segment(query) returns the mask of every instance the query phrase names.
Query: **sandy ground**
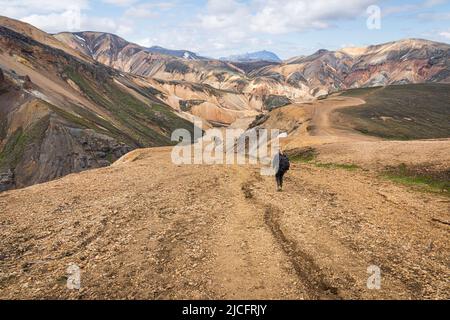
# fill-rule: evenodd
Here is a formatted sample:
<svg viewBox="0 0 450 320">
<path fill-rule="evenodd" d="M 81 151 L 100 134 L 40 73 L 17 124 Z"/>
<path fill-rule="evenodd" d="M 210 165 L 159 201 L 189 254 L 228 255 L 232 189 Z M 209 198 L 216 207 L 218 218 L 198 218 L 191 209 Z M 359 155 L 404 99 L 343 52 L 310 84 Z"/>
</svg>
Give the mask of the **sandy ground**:
<svg viewBox="0 0 450 320">
<path fill-rule="evenodd" d="M 386 299 L 449 299 L 450 205 L 448 197 L 417 191 L 380 178 L 375 171 L 360 169 L 350 171 L 338 168 L 320 168 L 310 164 L 294 164 L 286 177 L 285 192 L 276 192 L 273 177 L 261 176 L 258 166 L 218 165 L 173 165 L 170 158 L 170 147 L 133 151 L 111 167 L 71 175 L 56 181 L 0 194 L 0 298 L 77 299 Z M 328 119 L 333 107 L 326 104 L 322 110 L 314 111 L 317 105 L 306 108 L 288 107 L 283 114 L 277 115 L 279 124 L 295 128 L 299 121 L 310 121 L 314 126 L 313 130 L 294 129 L 287 140 L 291 144 L 303 145 L 304 139 L 321 151 L 319 157 L 333 156 L 345 162 L 351 153 L 363 163 L 366 154 L 368 168 L 375 168 L 373 159 L 397 159 L 394 153 L 421 163 L 433 159 L 433 150 L 446 150 L 446 142 L 423 141 L 403 143 L 381 141 L 334 128 Z M 81 268 L 81 289 L 72 291 L 67 288 L 68 268 L 73 263 Z M 381 289 L 369 289 L 367 285 L 371 265 L 381 269 Z M 449 164 L 444 153 L 435 160 L 444 165 Z M 428 147 L 434 143 L 427 153 L 405 151 Z M 376 151 L 385 147 L 383 157 Z"/>
<path fill-rule="evenodd" d="M 339 109 L 350 107 L 360 107 L 366 102 L 362 99 L 349 97 L 334 96 L 330 98 L 301 104 L 294 104 L 275 111 L 277 114 L 273 125 L 277 126 L 284 122 L 288 129 L 290 126 L 293 130 L 284 142 L 285 148 L 290 149 L 301 148 L 307 146 L 316 146 L 320 145 L 362 141 L 379 141 L 379 138 L 364 135 L 356 131 L 342 127 L 338 128 L 333 125 L 332 118 L 333 113 Z M 298 126 L 300 128 L 294 129 Z"/>
<path fill-rule="evenodd" d="M 404 164 L 411 166 L 420 166 L 435 170 L 441 171 L 450 169 L 450 139 L 442 139 L 438 140 L 397 141 L 358 141 L 332 144 L 328 144 L 315 147 L 318 153 L 317 160 L 324 163 L 339 163 L 356 164 L 367 169 L 383 170 L 387 166 L 397 166 Z"/>
<path fill-rule="evenodd" d="M 176 166 L 170 162 L 170 148 L 136 150 L 123 162 L 112 167 L 71 175 L 59 180 L 21 190 L 7 192 L 0 195 L 0 225 L 2 236 L 0 247 L 0 298 L 85 298 L 89 299 L 120 298 L 167 299 L 171 298 L 280 299 L 403 298 L 450 298 L 448 281 L 449 267 L 449 200 L 435 195 L 420 193 L 378 179 L 369 172 L 318 168 L 308 165 L 294 165 L 287 177 L 285 192 L 276 193 L 273 178 L 260 176 L 257 166 Z M 67 268 L 73 262 L 81 268 L 81 290 L 66 289 Z M 367 268 L 371 265 L 380 266 L 382 274 L 381 290 L 367 289 Z"/>
<path fill-rule="evenodd" d="M 317 160 L 326 163 L 337 163 L 356 164 L 367 169 L 381 170 L 388 166 L 396 166 L 403 164 L 414 166 L 425 166 L 437 170 L 450 170 L 450 139 L 419 140 L 413 141 L 387 141 L 377 137 L 369 136 L 345 127 L 345 123 L 341 122 L 339 126 L 333 124 L 334 112 L 341 108 L 354 107 L 358 108 L 364 104 L 364 100 L 350 97 L 334 96 L 328 99 L 308 103 L 292 105 L 276 110 L 267 123 L 268 128 L 280 127 L 289 132 L 288 138 L 282 140 L 282 145 L 285 150 L 299 149 L 306 147 L 313 147 L 317 154 Z"/>
</svg>

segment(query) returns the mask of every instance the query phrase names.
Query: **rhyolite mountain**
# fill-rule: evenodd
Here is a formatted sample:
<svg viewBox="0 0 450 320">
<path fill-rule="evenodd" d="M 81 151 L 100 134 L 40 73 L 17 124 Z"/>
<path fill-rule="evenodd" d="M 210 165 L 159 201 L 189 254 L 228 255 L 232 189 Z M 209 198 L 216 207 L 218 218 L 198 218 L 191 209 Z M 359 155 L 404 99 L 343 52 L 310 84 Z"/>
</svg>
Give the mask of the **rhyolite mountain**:
<svg viewBox="0 0 450 320">
<path fill-rule="evenodd" d="M 320 50 L 309 56 L 303 56 L 289 59 L 281 63 L 266 61 L 254 61 L 238 62 L 209 59 L 194 61 L 176 57 L 145 52 L 145 48 L 129 43 L 122 39 L 113 40 L 111 35 L 97 34 L 96 46 L 91 46 L 92 56 L 97 60 L 124 71 L 155 79 L 166 81 L 186 81 L 244 94 L 261 108 L 263 108 L 266 97 L 271 95 L 284 96 L 292 101 L 301 101 L 310 100 L 334 92 L 351 88 L 399 84 L 431 82 L 450 82 L 450 45 L 421 39 L 409 39 L 361 48 L 346 48 L 336 51 Z M 73 48 L 80 49 L 69 36 L 57 35 L 56 37 Z M 114 45 L 121 42 L 120 46 Z"/>
<path fill-rule="evenodd" d="M 307 86 L 313 96 L 317 96 L 351 88 L 368 87 L 387 85 L 434 82 L 450 83 L 450 45 L 419 39 L 408 39 L 364 48 L 348 48 L 337 51 L 320 50 L 310 56 L 291 59 L 287 62 L 280 65 L 264 67 L 253 72 L 251 76 L 260 77 L 272 77 L 278 79 L 282 83 L 300 88 Z"/>
<path fill-rule="evenodd" d="M 159 91 L 163 93 L 159 98 L 176 110 L 200 117 L 213 124 L 229 125 L 238 118 L 245 116 L 254 116 L 266 108 L 266 99 L 273 95 L 287 95 L 291 98 L 304 96 L 304 93 L 296 88 L 286 88 L 270 79 L 262 78 L 256 79 L 249 77 L 245 71 L 232 63 L 211 59 L 187 59 L 148 50 L 147 48 L 129 42 L 120 37 L 108 33 L 90 32 L 80 32 L 76 33 L 61 33 L 54 36 L 68 46 L 84 54 L 101 63 L 121 71 L 137 75 L 143 78 Z"/>
<path fill-rule="evenodd" d="M 336 51 L 320 50 L 311 55 L 292 58 L 283 62 L 259 61 L 232 62 L 191 56 L 191 52 L 183 50 L 177 52 L 145 48 L 112 34 L 99 32 L 87 32 L 48 34 L 28 24 L 0 16 L 0 190 L 22 187 L 56 178 L 69 173 L 108 165 L 133 148 L 171 144 L 170 135 L 175 128 L 193 129 L 193 116 L 205 119 L 204 127 L 226 126 L 243 117 L 252 117 L 266 111 L 293 102 L 308 101 L 338 91 L 354 88 L 415 83 L 450 83 L 450 48 L 448 44 L 418 39 L 410 39 L 362 48 L 349 48 Z M 189 53 L 180 57 L 181 52 Z"/>
<path fill-rule="evenodd" d="M 135 75 L 125 74 L 97 62 L 86 55 L 78 52 L 58 41 L 53 37 L 29 25 L 1 17 L 0 22 L 0 191 L 27 186 L 57 178 L 73 172 L 106 166 L 133 149 L 143 147 L 170 145 L 172 131 L 181 127 L 192 132 L 194 128 L 192 123 L 156 97 L 157 90 L 142 84 Z"/>
</svg>

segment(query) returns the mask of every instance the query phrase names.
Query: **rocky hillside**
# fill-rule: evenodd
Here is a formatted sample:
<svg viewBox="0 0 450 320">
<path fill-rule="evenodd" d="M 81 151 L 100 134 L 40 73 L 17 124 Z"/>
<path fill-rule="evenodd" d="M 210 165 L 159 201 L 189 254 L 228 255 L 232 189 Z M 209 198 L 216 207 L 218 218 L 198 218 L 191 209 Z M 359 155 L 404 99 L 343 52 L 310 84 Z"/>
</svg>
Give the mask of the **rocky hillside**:
<svg viewBox="0 0 450 320">
<path fill-rule="evenodd" d="M 253 55 L 222 61 L 211 59 L 193 59 L 153 52 L 113 35 L 102 33 L 83 32 L 74 34 L 64 33 L 55 36 L 70 47 L 90 56 L 96 60 L 123 71 L 167 81 L 186 81 L 246 95 L 248 100 L 257 100 L 260 110 L 264 109 L 267 97 L 271 95 L 281 96 L 297 102 L 314 99 L 330 93 L 352 88 L 369 87 L 383 85 L 450 81 L 450 45 L 417 39 L 410 39 L 362 48 L 348 48 L 337 51 L 320 50 L 309 56 L 293 58 L 280 63 L 271 58 L 266 61 L 258 61 L 260 55 L 267 56 L 270 52 Z M 252 105 L 242 104 L 242 109 L 252 109 Z"/>
<path fill-rule="evenodd" d="M 217 88 L 224 89 L 220 84 L 239 71 L 230 64 L 216 60 L 193 60 L 171 55 L 166 50 L 152 50 L 129 42 L 122 38 L 112 34 L 97 32 L 81 32 L 77 33 L 62 33 L 55 35 L 56 38 L 70 47 L 90 56 L 97 61 L 122 71 L 131 73 L 145 77 L 153 77 L 164 80 L 182 80 L 213 85 Z"/>
<path fill-rule="evenodd" d="M 411 84 L 405 85 L 355 89 L 346 91 L 341 95 L 363 99 L 367 102 L 359 108 L 349 108 L 341 110 L 334 118 L 337 123 L 350 124 L 351 127 L 360 132 L 392 140 L 436 139 L 438 138 L 450 138 L 450 128 L 449 124 L 450 114 L 450 84 L 432 83 L 425 84 Z"/>
<path fill-rule="evenodd" d="M 264 109 L 265 96 L 248 89 L 250 81 L 246 76 L 244 71 L 233 65 L 222 61 L 187 57 L 180 57 L 165 50 L 150 50 L 127 41 L 115 35 L 95 32 L 81 32 L 79 33 L 61 33 L 54 36 L 60 41 L 99 62 L 121 71 L 134 74 L 143 77 L 161 91 L 159 98 L 176 110 L 185 112 L 190 115 L 199 116 L 212 124 L 219 123 L 227 126 L 238 117 L 243 116 L 255 115 Z M 204 106 L 187 110 L 185 104 L 205 104 Z M 216 111 L 203 112 L 203 109 L 212 109 Z M 228 103 L 230 99 L 235 102 Z"/>
<path fill-rule="evenodd" d="M 363 48 L 349 48 L 338 51 L 320 50 L 311 56 L 294 58 L 279 66 L 268 66 L 252 72 L 252 76 L 256 77 L 260 76 L 271 77 L 286 85 L 302 88 L 306 86 L 310 89 L 310 93 L 316 97 L 333 92 L 352 88 L 369 87 L 385 85 L 419 83 L 430 82 L 450 82 L 450 45 L 417 39 L 411 39 Z"/>
<path fill-rule="evenodd" d="M 140 84 L 137 77 L 124 74 L 96 62 L 86 55 L 78 53 L 74 55 L 70 54 L 73 50 L 54 38 L 28 25 L 3 19 L 5 26 L 0 25 L 0 191 L 14 188 L 18 188 L 57 178 L 70 173 L 108 165 L 129 151 L 139 147 L 169 145 L 171 132 L 178 127 L 193 130 L 192 123 L 184 119 L 155 96 L 156 90 Z"/>
<path fill-rule="evenodd" d="M 225 90 L 238 96 L 245 95 L 245 100 L 253 102 L 240 104 L 239 109 L 252 110 L 256 109 L 260 111 L 264 109 L 267 97 L 271 95 L 281 95 L 291 99 L 312 99 L 308 88 L 303 88 L 288 86 L 269 76 L 250 77 L 247 72 L 254 69 L 254 62 L 234 63 L 212 59 L 184 59 L 173 55 L 163 54 L 168 52 L 151 52 L 146 48 L 129 42 L 117 36 L 109 34 L 96 32 L 81 32 L 79 33 L 62 33 L 55 35 L 56 38 L 70 47 L 90 56 L 97 61 L 122 71 L 131 73 L 148 78 L 153 78 L 165 81 L 180 81 L 193 83 L 200 85 L 209 86 L 219 90 Z M 216 104 L 213 99 L 209 102 L 223 110 L 223 106 Z M 181 107 L 172 101 L 166 101 L 176 108 Z M 189 100 L 189 95 L 181 96 L 181 100 Z M 256 67 L 267 66 L 267 61 L 263 64 L 256 64 Z"/>
</svg>

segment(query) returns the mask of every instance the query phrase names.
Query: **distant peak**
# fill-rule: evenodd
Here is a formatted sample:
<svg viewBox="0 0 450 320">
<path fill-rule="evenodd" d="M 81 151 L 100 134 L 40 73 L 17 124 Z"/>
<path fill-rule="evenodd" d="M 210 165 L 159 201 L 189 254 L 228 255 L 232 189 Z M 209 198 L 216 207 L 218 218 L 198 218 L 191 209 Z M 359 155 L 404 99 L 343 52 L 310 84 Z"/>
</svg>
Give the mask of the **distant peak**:
<svg viewBox="0 0 450 320">
<path fill-rule="evenodd" d="M 169 49 L 159 46 L 154 46 L 147 48 L 146 51 L 154 53 L 167 55 L 185 59 L 188 60 L 199 60 L 204 59 L 203 57 L 199 56 L 193 52 L 188 50 L 177 50 Z"/>
<path fill-rule="evenodd" d="M 324 54 L 330 52 L 329 50 L 325 49 L 320 49 L 315 53 L 318 54 Z"/>
<path fill-rule="evenodd" d="M 281 62 L 281 59 L 274 53 L 266 50 L 262 50 L 262 51 L 253 52 L 242 54 L 232 55 L 227 57 L 223 57 L 219 59 L 221 60 L 235 62 L 243 62 L 260 61 L 277 62 Z"/>
</svg>

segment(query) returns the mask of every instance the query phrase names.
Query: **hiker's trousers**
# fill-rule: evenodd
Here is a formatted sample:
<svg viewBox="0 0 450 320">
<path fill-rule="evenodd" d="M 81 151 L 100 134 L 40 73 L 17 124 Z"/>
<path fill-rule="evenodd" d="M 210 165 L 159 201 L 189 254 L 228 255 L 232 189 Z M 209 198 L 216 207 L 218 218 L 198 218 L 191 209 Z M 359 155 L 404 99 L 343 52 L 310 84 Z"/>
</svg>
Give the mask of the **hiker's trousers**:
<svg viewBox="0 0 450 320">
<path fill-rule="evenodd" d="M 285 171 L 278 171 L 275 176 L 277 184 L 278 187 L 282 188 L 283 184 L 283 180 L 284 174 L 287 172 Z"/>
</svg>

